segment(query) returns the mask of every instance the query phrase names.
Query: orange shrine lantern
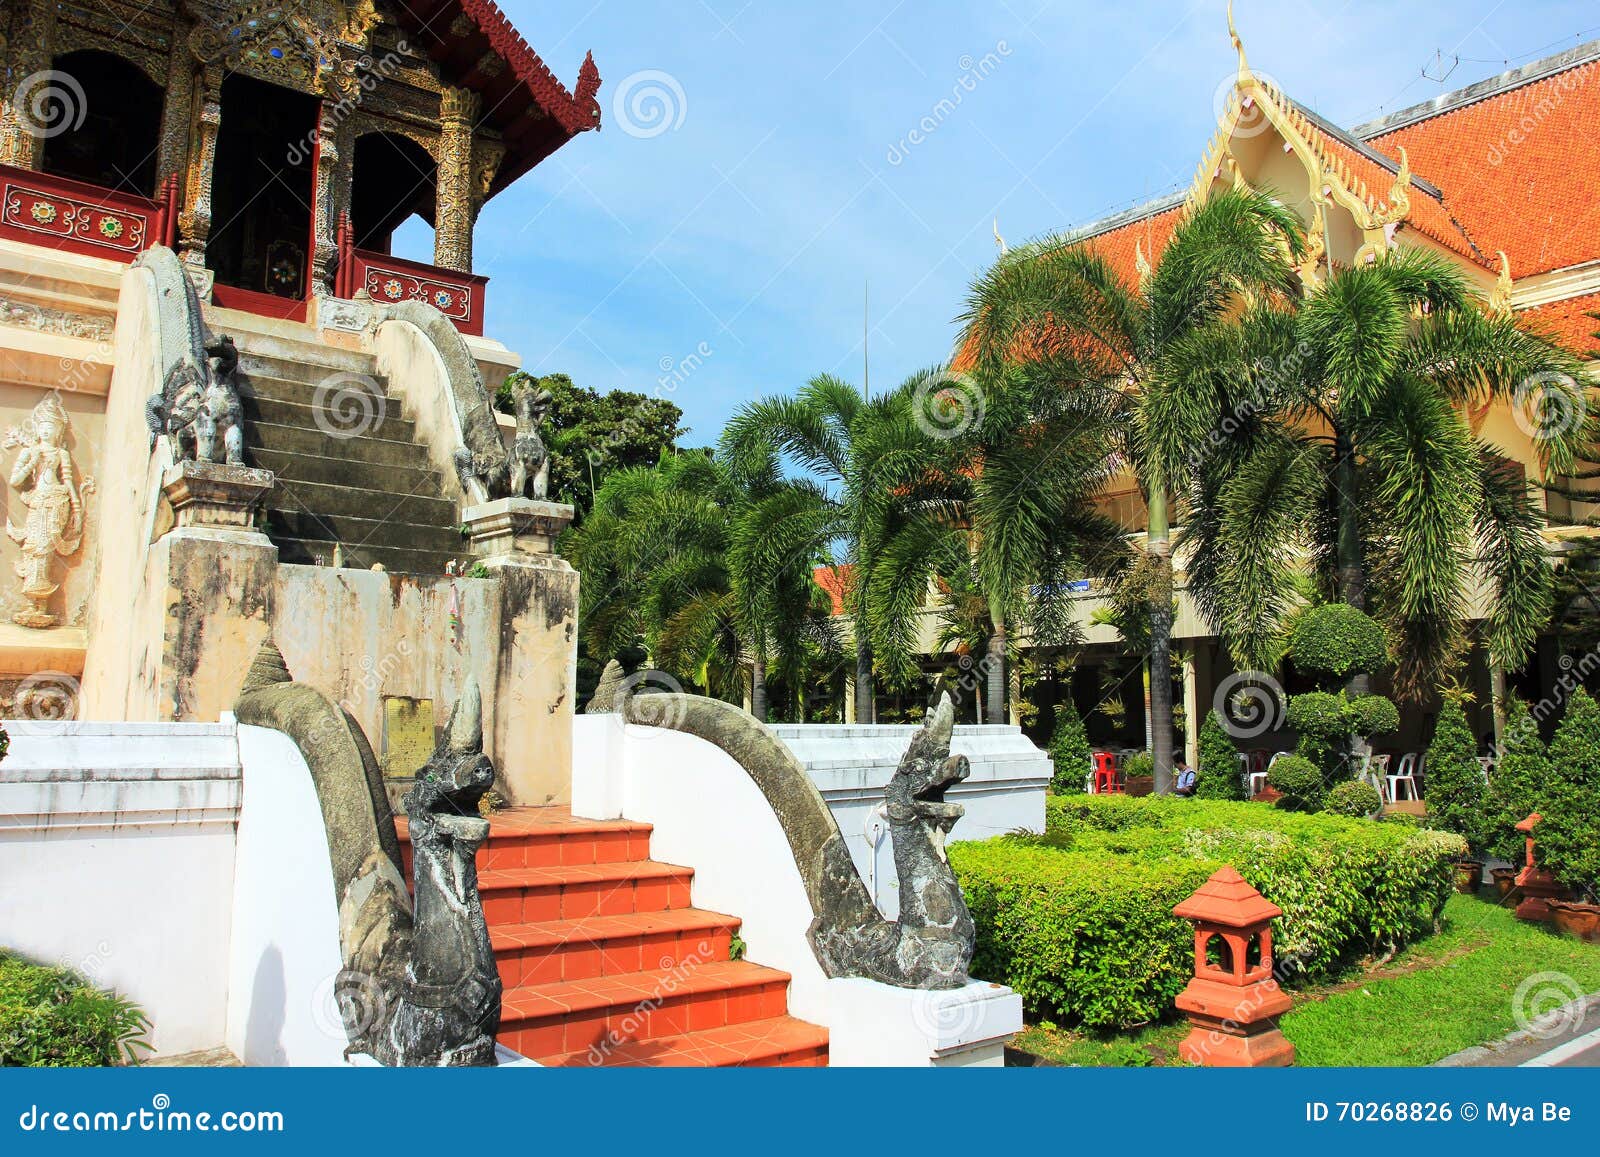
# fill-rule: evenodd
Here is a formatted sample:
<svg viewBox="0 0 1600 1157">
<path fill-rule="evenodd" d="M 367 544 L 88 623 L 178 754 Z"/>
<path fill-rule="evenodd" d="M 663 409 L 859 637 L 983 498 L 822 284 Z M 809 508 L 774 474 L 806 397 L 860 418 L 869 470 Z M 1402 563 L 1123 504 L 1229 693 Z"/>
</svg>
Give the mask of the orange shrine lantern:
<svg viewBox="0 0 1600 1157">
<path fill-rule="evenodd" d="M 1195 923 L 1195 975 L 1175 1002 L 1188 1016 L 1192 1029 L 1180 1046 L 1180 1056 L 1195 1064 L 1223 1067 L 1287 1066 L 1293 1063 L 1295 1048 L 1277 1028 L 1277 1020 L 1293 1003 L 1272 975 L 1271 923 L 1282 911 L 1263 897 L 1231 867 L 1223 867 L 1173 912 Z"/>
</svg>

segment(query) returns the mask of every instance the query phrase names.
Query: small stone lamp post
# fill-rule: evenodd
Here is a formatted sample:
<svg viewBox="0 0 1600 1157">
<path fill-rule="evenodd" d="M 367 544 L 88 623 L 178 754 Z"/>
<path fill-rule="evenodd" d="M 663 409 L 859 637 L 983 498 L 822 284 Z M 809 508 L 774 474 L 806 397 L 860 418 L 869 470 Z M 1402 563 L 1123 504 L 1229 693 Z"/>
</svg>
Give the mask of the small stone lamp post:
<svg viewBox="0 0 1600 1157">
<path fill-rule="evenodd" d="M 1272 975 L 1271 923 L 1282 911 L 1264 898 L 1231 867 L 1224 867 L 1174 910 L 1175 915 L 1195 922 L 1195 975 L 1175 1002 L 1188 1015 L 1192 1029 L 1180 1046 L 1180 1056 L 1193 1063 L 1221 1067 L 1287 1066 L 1293 1063 L 1295 1048 L 1277 1028 L 1277 1020 L 1292 1004 Z"/>
<path fill-rule="evenodd" d="M 1531 922 L 1550 922 L 1552 915 L 1548 901 L 1562 897 L 1564 890 L 1549 872 L 1536 865 L 1534 829 L 1543 817 L 1534 812 L 1516 825 L 1516 830 L 1526 835 L 1525 864 L 1515 879 L 1524 897 L 1514 913 L 1519 919 Z"/>
</svg>

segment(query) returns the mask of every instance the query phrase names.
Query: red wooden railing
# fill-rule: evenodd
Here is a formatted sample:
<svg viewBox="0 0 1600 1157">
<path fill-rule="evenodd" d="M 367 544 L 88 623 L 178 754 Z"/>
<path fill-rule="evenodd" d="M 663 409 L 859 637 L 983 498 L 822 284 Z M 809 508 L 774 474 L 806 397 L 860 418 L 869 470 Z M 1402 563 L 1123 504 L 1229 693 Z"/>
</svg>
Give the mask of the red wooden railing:
<svg viewBox="0 0 1600 1157">
<path fill-rule="evenodd" d="M 341 218 L 337 234 L 339 258 L 335 274 L 334 296 L 348 299 L 363 288 L 372 300 L 381 304 L 390 304 L 406 300 L 422 301 L 437 308 L 465 334 L 482 335 L 487 277 L 433 266 L 355 247 L 353 231 L 347 215 Z"/>
<path fill-rule="evenodd" d="M 168 177 L 155 200 L 45 173 L 0 164 L 0 235 L 27 243 L 116 260 L 131 261 L 141 251 L 155 244 L 174 245 L 177 231 L 177 176 Z"/>
</svg>

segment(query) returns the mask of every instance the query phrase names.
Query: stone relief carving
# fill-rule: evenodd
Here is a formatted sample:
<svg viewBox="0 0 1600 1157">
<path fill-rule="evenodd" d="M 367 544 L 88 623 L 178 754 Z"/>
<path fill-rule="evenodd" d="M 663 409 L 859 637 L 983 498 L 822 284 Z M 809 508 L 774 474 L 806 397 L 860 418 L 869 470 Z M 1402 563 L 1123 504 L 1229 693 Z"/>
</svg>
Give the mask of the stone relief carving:
<svg viewBox="0 0 1600 1157">
<path fill-rule="evenodd" d="M 0 297 L 0 323 L 21 328 L 110 343 L 114 333 L 114 318 L 86 314 Z"/>
<path fill-rule="evenodd" d="M 58 586 L 52 576 L 55 557 L 67 558 L 78 551 L 84 531 L 85 498 L 96 486 L 88 475 L 79 480 L 66 444 L 69 420 L 56 395 L 50 394 L 36 406 L 26 427 L 7 431 L 3 443 L 6 449 L 21 447 L 8 478 L 29 512 L 20 527 L 7 518 L 6 533 L 20 548 L 20 556 L 14 567 L 26 605 L 12 616 L 17 625 L 38 629 L 54 626 L 58 619 L 47 607 Z"/>
</svg>

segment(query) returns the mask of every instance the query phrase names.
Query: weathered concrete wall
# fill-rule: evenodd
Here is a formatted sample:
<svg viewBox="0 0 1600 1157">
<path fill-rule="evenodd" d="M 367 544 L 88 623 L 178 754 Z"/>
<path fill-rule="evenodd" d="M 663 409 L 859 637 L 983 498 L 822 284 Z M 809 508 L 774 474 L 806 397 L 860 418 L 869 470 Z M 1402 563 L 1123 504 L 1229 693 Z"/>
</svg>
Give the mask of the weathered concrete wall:
<svg viewBox="0 0 1600 1157">
<path fill-rule="evenodd" d="M 576 575 L 570 571 L 512 568 L 489 578 L 456 578 L 288 565 L 277 567 L 274 637 L 293 676 L 330 694 L 358 720 L 382 762 L 403 736 L 387 735 L 386 698 L 431 702 L 434 729 L 442 729 L 470 670 L 483 688 L 486 746 L 500 773 L 499 790 L 513 803 L 541 804 L 570 799 L 572 698 L 575 678 Z M 235 692 L 255 651 L 252 644 L 232 685 Z"/>
</svg>

